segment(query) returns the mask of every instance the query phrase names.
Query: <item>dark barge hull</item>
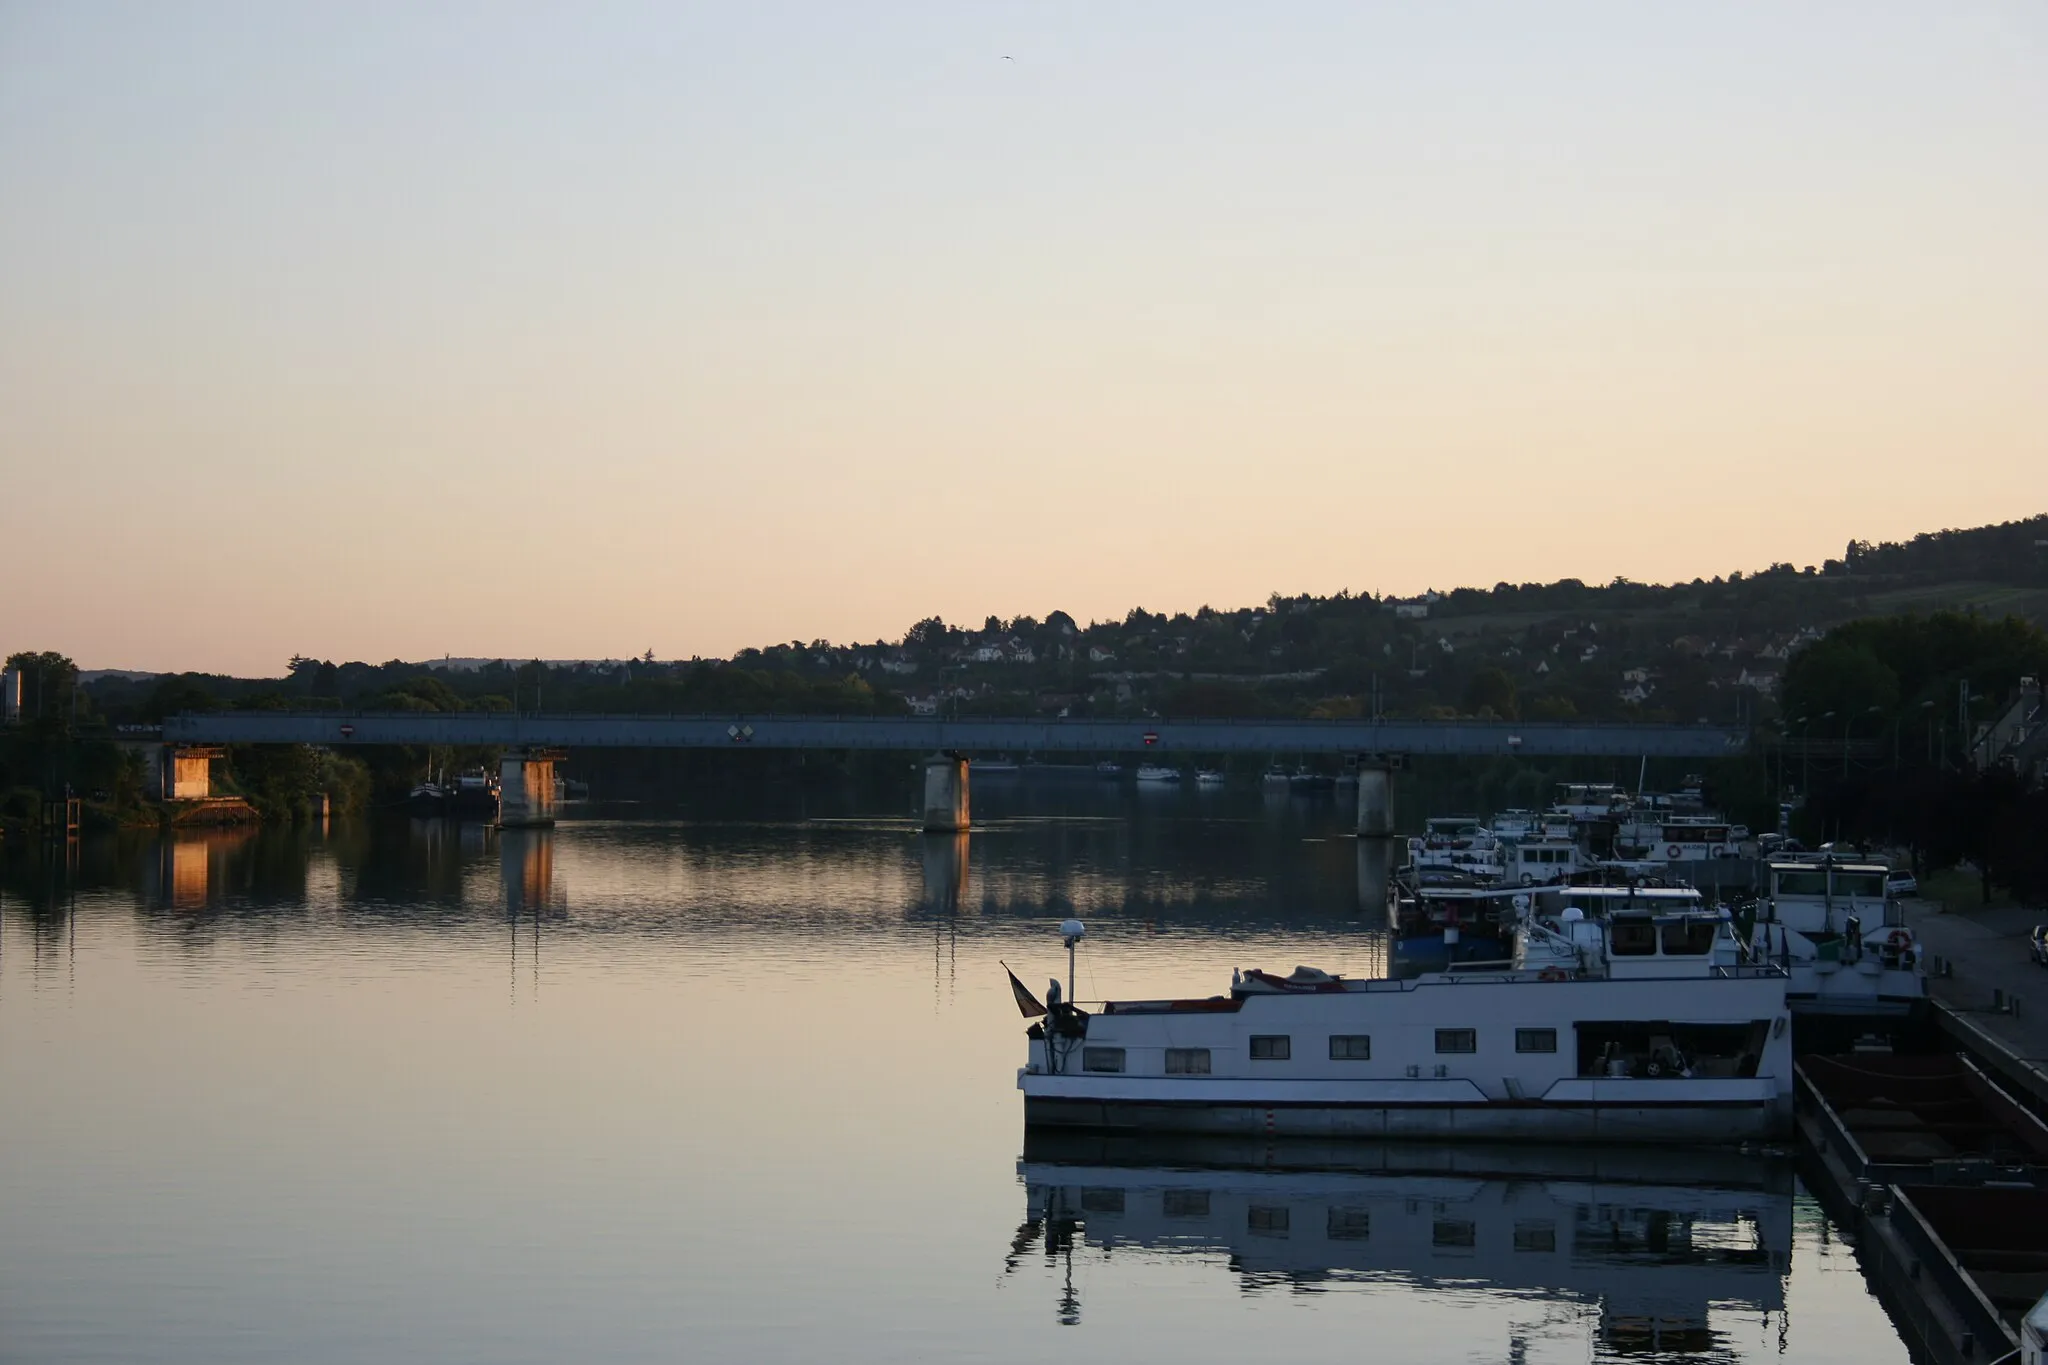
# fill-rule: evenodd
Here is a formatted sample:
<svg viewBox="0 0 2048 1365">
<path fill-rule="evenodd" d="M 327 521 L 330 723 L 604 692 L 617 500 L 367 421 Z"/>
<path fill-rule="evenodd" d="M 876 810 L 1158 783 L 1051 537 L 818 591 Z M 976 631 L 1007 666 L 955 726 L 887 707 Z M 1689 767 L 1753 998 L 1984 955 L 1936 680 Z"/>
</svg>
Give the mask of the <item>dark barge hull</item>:
<svg viewBox="0 0 2048 1365">
<path fill-rule="evenodd" d="M 1112 1101 L 1026 1096 L 1024 1114 L 1026 1129 L 1065 1129 L 1107 1134 L 1185 1134 L 1223 1136 L 1400 1140 L 1689 1145 L 1782 1141 L 1791 1135 L 1790 1115 L 1779 1104 L 1703 1101 L 1593 1103 L 1508 1101 L 1461 1104 L 1236 1104 Z"/>
</svg>

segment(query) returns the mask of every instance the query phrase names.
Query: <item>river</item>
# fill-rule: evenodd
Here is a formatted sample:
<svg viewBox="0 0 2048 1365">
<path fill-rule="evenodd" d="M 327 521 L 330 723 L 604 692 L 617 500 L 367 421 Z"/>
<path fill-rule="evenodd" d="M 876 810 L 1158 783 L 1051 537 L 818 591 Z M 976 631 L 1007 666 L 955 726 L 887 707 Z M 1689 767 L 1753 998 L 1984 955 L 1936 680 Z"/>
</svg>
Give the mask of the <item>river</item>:
<svg viewBox="0 0 2048 1365">
<path fill-rule="evenodd" d="M 993 778 L 976 782 L 976 831 L 958 840 L 917 835 L 902 800 L 788 793 L 657 806 L 574 806 L 551 833 L 380 819 L 314 830 L 88 840 L 70 865 L 15 847 L 0 862 L 0 1361 L 967 1361 L 1336 1359 L 1575 1362 L 1651 1352 L 1656 1359 L 1905 1362 L 1907 1353 L 1835 1228 L 1783 1164 L 1725 1154 L 1174 1150 L 1085 1143 L 1025 1153 L 1015 1078 L 1023 1032 L 999 959 L 1038 989 L 1065 963 L 1054 926 L 1069 914 L 1086 919 L 1080 996 L 1218 991 L 1234 966 L 1379 972 L 1385 960 L 1374 866 L 1330 801 Z"/>
</svg>

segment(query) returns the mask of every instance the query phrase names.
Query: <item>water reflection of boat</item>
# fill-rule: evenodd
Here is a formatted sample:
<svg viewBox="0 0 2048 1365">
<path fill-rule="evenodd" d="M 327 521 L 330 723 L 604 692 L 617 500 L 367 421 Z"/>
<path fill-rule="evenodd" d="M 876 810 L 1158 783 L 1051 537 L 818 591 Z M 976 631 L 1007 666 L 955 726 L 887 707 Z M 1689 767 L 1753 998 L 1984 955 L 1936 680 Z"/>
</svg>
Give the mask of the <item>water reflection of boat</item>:
<svg viewBox="0 0 2048 1365">
<path fill-rule="evenodd" d="M 1054 1261 L 1078 1250 L 1219 1257 L 1248 1289 L 1324 1282 L 1392 1280 L 1423 1288 L 1483 1286 L 1543 1305 L 1578 1304 L 1608 1349 L 1711 1350 L 1726 1344 L 1711 1315 L 1733 1311 L 1783 1312 L 1793 1233 L 1791 1173 L 1786 1163 L 1732 1153 L 1377 1144 L 1278 1144 L 1189 1139 L 1166 1145 L 1041 1136 L 1028 1141 L 1019 1172 L 1027 1191 L 1027 1212 L 1006 1267 L 1015 1273 L 1034 1250 Z M 1062 1311 L 1079 1316 L 1076 1294 Z"/>
</svg>

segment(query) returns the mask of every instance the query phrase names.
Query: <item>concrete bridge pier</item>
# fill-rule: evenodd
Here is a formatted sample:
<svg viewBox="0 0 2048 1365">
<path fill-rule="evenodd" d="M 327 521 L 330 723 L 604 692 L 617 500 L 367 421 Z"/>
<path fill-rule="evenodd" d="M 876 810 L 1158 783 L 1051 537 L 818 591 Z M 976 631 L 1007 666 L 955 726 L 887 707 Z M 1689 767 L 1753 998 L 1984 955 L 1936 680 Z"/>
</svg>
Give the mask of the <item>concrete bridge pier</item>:
<svg viewBox="0 0 2048 1365">
<path fill-rule="evenodd" d="M 1393 772 L 1401 765 L 1398 757 L 1378 756 L 1361 757 L 1358 770 L 1358 798 L 1356 832 L 1360 838 L 1388 838 L 1394 833 L 1393 814 Z"/>
<path fill-rule="evenodd" d="M 958 753 L 936 753 L 925 760 L 922 829 L 929 834 L 950 834 L 967 831 L 970 821 L 968 761 Z"/>
<path fill-rule="evenodd" d="M 176 744 L 154 745 L 150 751 L 145 786 L 164 801 L 207 800 L 211 798 L 211 770 L 213 761 L 224 756 L 226 750 L 220 746 Z"/>
<path fill-rule="evenodd" d="M 554 826 L 556 813 L 554 766 L 564 755 L 556 750 L 528 748 L 508 750 L 500 760 L 500 813 L 498 823 L 501 828 L 547 828 Z"/>
</svg>

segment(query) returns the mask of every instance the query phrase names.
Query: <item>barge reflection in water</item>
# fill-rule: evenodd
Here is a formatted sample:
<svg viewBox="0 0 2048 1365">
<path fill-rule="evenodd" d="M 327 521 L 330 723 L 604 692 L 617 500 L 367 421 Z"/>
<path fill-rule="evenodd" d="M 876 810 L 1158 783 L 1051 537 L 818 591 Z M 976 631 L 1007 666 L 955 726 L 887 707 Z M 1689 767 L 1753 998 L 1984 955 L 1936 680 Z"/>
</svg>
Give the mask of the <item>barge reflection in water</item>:
<svg viewBox="0 0 2048 1365">
<path fill-rule="evenodd" d="M 1599 1348 L 1619 1353 L 1654 1351 L 1729 1357 L 1731 1324 L 1745 1317 L 1753 1327 L 1784 1317 L 1794 1235 L 1792 1171 L 1784 1160 L 1713 1153 L 1424 1145 L 1242 1144 L 1188 1138 L 1171 1144 L 1092 1143 L 1072 1136 L 1033 1136 L 1020 1167 L 1028 1208 L 1005 1263 L 1009 1273 L 1034 1254 L 1070 1268 L 1076 1252 L 1106 1258 L 1131 1248 L 1170 1255 L 1222 1256 L 1244 1291 L 1324 1289 L 1378 1283 L 1491 1294 L 1525 1302 L 1527 1327 L 1554 1332 L 1561 1303 Z M 1069 1277 L 1057 1308 L 1063 1321 L 1078 1322 L 1087 1305 Z"/>
</svg>

